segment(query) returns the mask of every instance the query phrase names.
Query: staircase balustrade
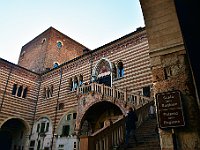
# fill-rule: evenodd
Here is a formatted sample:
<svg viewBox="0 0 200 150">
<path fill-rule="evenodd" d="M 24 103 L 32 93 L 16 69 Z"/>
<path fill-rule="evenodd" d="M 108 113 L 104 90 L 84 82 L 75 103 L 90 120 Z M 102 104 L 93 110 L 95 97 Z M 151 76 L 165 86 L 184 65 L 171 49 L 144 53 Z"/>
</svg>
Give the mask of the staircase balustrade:
<svg viewBox="0 0 200 150">
<path fill-rule="evenodd" d="M 80 136 L 80 149 L 83 150 L 110 150 L 118 146 L 123 143 L 125 136 L 125 119 L 124 117 L 120 119 L 101 129 L 89 136 Z"/>
<path fill-rule="evenodd" d="M 125 117 L 122 118 L 112 123 L 108 126 L 104 127 L 96 132 L 89 136 L 83 135 L 85 136 L 80 136 L 80 150 L 113 150 L 123 143 L 125 138 Z M 127 90 L 123 91 L 124 90 L 117 89 L 114 87 L 109 87 L 102 84 L 94 83 L 92 83 L 88 85 L 83 85 L 76 90 L 77 94 L 88 94 L 89 92 L 93 92 L 102 94 L 103 96 L 110 97 L 110 99 L 114 99 L 117 100 L 122 101 L 126 104 L 129 104 L 129 106 L 133 106 L 137 109 L 136 110 L 137 115 L 138 113 L 139 119 L 137 123 L 137 126 L 140 126 L 145 119 L 148 115 L 148 110 L 152 100 L 148 97 L 147 97 L 140 95 L 127 93 Z"/>
</svg>

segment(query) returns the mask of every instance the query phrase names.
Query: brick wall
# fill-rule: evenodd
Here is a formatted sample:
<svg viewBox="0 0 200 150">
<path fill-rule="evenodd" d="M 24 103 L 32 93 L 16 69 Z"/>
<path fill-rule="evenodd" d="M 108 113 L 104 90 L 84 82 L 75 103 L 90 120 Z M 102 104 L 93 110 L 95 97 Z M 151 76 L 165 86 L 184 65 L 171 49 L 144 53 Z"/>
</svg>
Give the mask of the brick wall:
<svg viewBox="0 0 200 150">
<path fill-rule="evenodd" d="M 49 69 L 53 68 L 54 63 L 62 64 L 63 63 L 70 60 L 83 54 L 83 50 L 87 49 L 86 48 L 86 47 L 75 41 L 57 30 L 52 27 L 51 27 L 36 37 L 28 43 L 22 47 L 20 55 L 18 62 L 18 66 L 19 65 L 35 72 L 40 73 L 41 73 Z M 58 47 L 56 43 L 61 42 L 62 46 Z"/>
</svg>

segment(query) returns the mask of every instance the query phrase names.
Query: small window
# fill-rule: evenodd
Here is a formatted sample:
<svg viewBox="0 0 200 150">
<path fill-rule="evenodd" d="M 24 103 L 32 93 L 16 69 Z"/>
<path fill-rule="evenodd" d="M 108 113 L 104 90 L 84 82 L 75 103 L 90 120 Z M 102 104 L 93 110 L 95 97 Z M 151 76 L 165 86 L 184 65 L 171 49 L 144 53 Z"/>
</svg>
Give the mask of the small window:
<svg viewBox="0 0 200 150">
<path fill-rule="evenodd" d="M 51 85 L 50 91 L 50 95 L 52 98 L 53 94 L 53 85 Z"/>
<path fill-rule="evenodd" d="M 123 77 L 124 76 L 124 72 L 123 63 L 121 62 L 119 62 L 117 68 L 117 72 L 118 78 Z"/>
<path fill-rule="evenodd" d="M 27 87 L 26 87 L 23 92 L 22 98 L 26 98 L 27 92 Z"/>
<path fill-rule="evenodd" d="M 53 68 L 56 68 L 60 65 L 57 63 L 58 62 L 54 63 Z"/>
<path fill-rule="evenodd" d="M 14 84 L 13 86 L 12 95 L 16 95 L 17 89 L 17 84 Z"/>
<path fill-rule="evenodd" d="M 58 48 L 62 48 L 62 44 L 63 45 L 61 41 L 59 41 L 58 40 L 57 45 Z"/>
<path fill-rule="evenodd" d="M 46 92 L 47 94 L 46 88 L 44 86 L 43 95 L 44 99 L 47 98 Z"/>
<path fill-rule="evenodd" d="M 45 130 L 45 122 L 42 122 L 41 125 L 40 133 L 43 133 Z"/>
<path fill-rule="evenodd" d="M 21 85 L 18 89 L 17 96 L 20 97 L 21 97 L 22 92 L 23 88 Z"/>
<path fill-rule="evenodd" d="M 79 85 L 80 87 L 83 83 L 83 76 L 81 74 L 79 77 Z"/>
<path fill-rule="evenodd" d="M 78 143 L 74 142 L 74 150 L 76 150 L 77 146 L 77 144 Z"/>
<path fill-rule="evenodd" d="M 48 99 L 50 96 L 50 90 L 48 86 L 47 91 L 47 95 L 46 93 Z"/>
<path fill-rule="evenodd" d="M 73 119 L 76 119 L 77 113 L 73 113 Z"/>
<path fill-rule="evenodd" d="M 64 103 L 59 103 L 58 110 L 60 110 L 64 109 Z"/>
<path fill-rule="evenodd" d="M 113 77 L 114 79 L 117 78 L 117 70 L 115 64 L 113 64 L 112 73 L 113 73 Z"/>
<path fill-rule="evenodd" d="M 77 89 L 78 85 L 78 80 L 76 76 L 74 77 L 73 88 L 74 90 Z"/>
<path fill-rule="evenodd" d="M 64 136 L 68 136 L 69 135 L 70 127 L 69 125 L 65 125 L 63 126 L 62 135 Z"/>
<path fill-rule="evenodd" d="M 49 122 L 47 122 L 45 132 L 48 132 L 49 130 Z"/>
<path fill-rule="evenodd" d="M 67 120 L 71 120 L 71 114 L 68 114 L 67 116 Z"/>
<path fill-rule="evenodd" d="M 46 38 L 43 38 L 42 41 L 42 45 L 45 41 L 46 43 Z"/>
<path fill-rule="evenodd" d="M 40 128 L 40 124 L 37 124 L 37 132 L 39 132 Z"/>
<path fill-rule="evenodd" d="M 164 73 L 165 79 L 169 79 L 170 77 L 171 75 L 172 77 L 172 71 L 170 66 L 164 68 Z"/>
<path fill-rule="evenodd" d="M 148 87 L 143 87 L 143 95 L 149 97 L 150 97 L 151 92 L 150 91 L 150 86 L 146 86 Z"/>
<path fill-rule="evenodd" d="M 71 92 L 73 89 L 73 85 L 72 78 L 70 78 L 69 81 L 69 86 Z"/>
</svg>

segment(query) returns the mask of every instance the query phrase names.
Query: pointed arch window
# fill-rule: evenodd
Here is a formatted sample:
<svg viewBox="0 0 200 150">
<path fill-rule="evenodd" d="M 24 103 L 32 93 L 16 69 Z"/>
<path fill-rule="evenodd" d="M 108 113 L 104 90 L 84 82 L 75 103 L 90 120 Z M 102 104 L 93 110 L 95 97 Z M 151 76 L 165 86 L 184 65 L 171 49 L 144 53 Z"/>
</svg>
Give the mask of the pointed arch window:
<svg viewBox="0 0 200 150">
<path fill-rule="evenodd" d="M 124 70 L 123 63 L 120 61 L 117 66 L 117 77 L 120 78 L 124 76 Z"/>
<path fill-rule="evenodd" d="M 69 80 L 69 86 L 71 92 L 73 89 L 73 82 L 71 77 Z"/>
<path fill-rule="evenodd" d="M 44 94 L 43 92 L 44 99 L 48 98 L 53 97 L 53 85 L 49 86 L 51 87 L 44 87 Z"/>
<path fill-rule="evenodd" d="M 113 73 L 113 77 L 114 79 L 117 78 L 117 69 L 115 64 L 113 64 L 112 73 Z"/>
<path fill-rule="evenodd" d="M 18 97 L 21 97 L 22 92 L 23 88 L 22 86 L 19 86 L 17 94 Z"/>
<path fill-rule="evenodd" d="M 13 86 L 12 95 L 16 95 L 17 89 L 17 84 L 14 84 Z"/>
<path fill-rule="evenodd" d="M 37 122 L 37 126 L 36 131 L 38 133 L 44 133 L 48 132 L 50 127 L 50 123 L 48 119 L 46 118 L 42 118 Z"/>
<path fill-rule="evenodd" d="M 80 87 L 83 83 L 83 76 L 81 74 L 79 77 L 79 85 Z"/>
<path fill-rule="evenodd" d="M 76 76 L 75 75 L 73 85 L 73 89 L 76 90 L 78 86 L 78 80 Z"/>
<path fill-rule="evenodd" d="M 27 88 L 28 87 L 24 88 L 22 98 L 25 98 L 27 94 Z"/>
<path fill-rule="evenodd" d="M 28 89 L 26 86 L 25 88 L 21 85 L 19 86 L 16 84 L 13 85 L 12 94 L 13 96 L 17 96 L 22 98 L 26 98 Z"/>
</svg>

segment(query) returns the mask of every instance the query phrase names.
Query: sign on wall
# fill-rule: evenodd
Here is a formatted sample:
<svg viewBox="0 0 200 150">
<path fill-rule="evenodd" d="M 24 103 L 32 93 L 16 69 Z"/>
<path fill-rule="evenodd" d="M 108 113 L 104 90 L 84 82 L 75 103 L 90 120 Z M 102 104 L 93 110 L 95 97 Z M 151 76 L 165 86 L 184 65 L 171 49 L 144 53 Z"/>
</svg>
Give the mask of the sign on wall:
<svg viewBox="0 0 200 150">
<path fill-rule="evenodd" d="M 160 127 L 160 128 L 175 127 L 184 126 L 185 124 L 184 119 L 182 106 L 181 99 L 181 95 L 180 91 L 168 91 L 170 92 L 157 93 L 156 96 L 156 101 L 158 113 L 158 119 Z"/>
</svg>

